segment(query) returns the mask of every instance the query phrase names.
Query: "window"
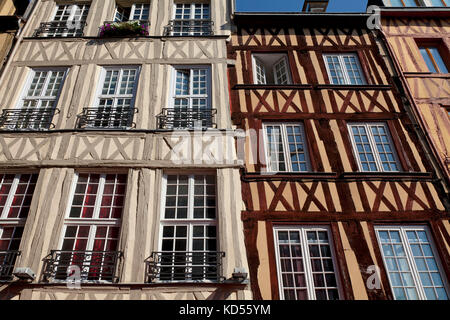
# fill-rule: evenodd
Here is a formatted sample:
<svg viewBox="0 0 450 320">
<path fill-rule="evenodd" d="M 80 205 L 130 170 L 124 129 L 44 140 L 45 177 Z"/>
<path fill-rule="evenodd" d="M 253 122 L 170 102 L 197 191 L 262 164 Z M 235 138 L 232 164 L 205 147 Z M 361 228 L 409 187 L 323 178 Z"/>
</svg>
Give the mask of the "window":
<svg viewBox="0 0 450 320">
<path fill-rule="evenodd" d="M 57 103 L 57 100 L 63 84 L 66 72 L 66 69 L 35 69 L 32 72 L 22 98 L 19 103 L 18 110 L 11 114 L 11 118 L 8 127 L 12 129 L 47 129 L 50 127 Z"/>
<path fill-rule="evenodd" d="M 396 7 L 415 7 L 420 6 L 420 4 L 419 0 L 390 0 L 391 4 L 391 6 Z"/>
<path fill-rule="evenodd" d="M 24 227 L 29 211 L 30 206 L 37 179 L 37 174 L 1 174 L 0 177 L 0 281 L 8 280 L 10 279 L 15 262 L 17 256 Z"/>
<path fill-rule="evenodd" d="M 390 0 L 390 6 L 395 7 L 443 7 L 447 6 L 448 0 Z"/>
<path fill-rule="evenodd" d="M 378 171 L 391 172 L 400 171 L 400 167 L 393 143 L 388 129 L 387 124 L 381 122 L 377 123 L 358 123 L 348 124 L 353 145 L 353 149 L 356 155 L 360 171 Z"/>
<path fill-rule="evenodd" d="M 48 31 L 46 32 L 46 36 L 53 37 L 61 36 L 72 37 L 78 37 L 83 35 L 83 30 L 89 10 L 89 5 L 74 4 L 72 5 L 58 5 L 52 21 Z"/>
<path fill-rule="evenodd" d="M 419 49 L 422 56 L 426 64 L 429 71 L 433 73 L 448 73 L 448 70 L 445 62 L 440 54 L 438 47 L 434 46 L 419 46 Z"/>
<path fill-rule="evenodd" d="M 137 67 L 109 67 L 102 70 L 100 85 L 97 103 L 98 106 L 92 110 L 87 110 L 86 118 L 82 120 L 82 125 L 93 128 L 127 128 L 131 127 L 134 114 L 134 103 L 139 71 Z"/>
<path fill-rule="evenodd" d="M 327 54 L 323 56 L 325 60 L 329 78 L 332 84 L 339 85 L 362 85 L 366 84 L 366 83 L 359 61 L 357 54 L 353 53 L 347 53 L 345 54 Z"/>
<path fill-rule="evenodd" d="M 126 174 L 97 174 L 77 173 L 75 177 L 72 189 L 72 200 L 64 224 L 63 237 L 61 245 L 61 250 L 55 258 L 56 268 L 53 277 L 58 280 L 66 280 L 68 267 L 73 265 L 80 266 L 82 280 L 101 280 L 112 281 L 114 277 L 122 214 L 126 190 Z"/>
<path fill-rule="evenodd" d="M 170 174 L 165 176 L 163 190 L 165 196 L 163 200 L 163 210 L 161 220 L 161 240 L 160 244 L 162 265 L 159 277 L 160 280 L 216 280 L 220 277 L 217 262 L 217 237 L 216 214 L 216 180 L 214 175 L 194 175 Z"/>
<path fill-rule="evenodd" d="M 329 229 L 326 227 L 302 226 L 293 226 L 291 227 L 275 227 L 274 231 L 277 268 L 280 294 L 280 299 L 291 300 L 338 300 L 340 297 L 336 268 L 334 260 L 333 248 Z"/>
<path fill-rule="evenodd" d="M 437 258 L 431 236 L 427 228 L 423 226 L 387 226 L 376 228 L 379 244 L 381 248 L 384 263 L 388 273 L 390 284 L 396 300 L 448 300 L 448 288 L 441 270 L 440 263 Z"/>
<path fill-rule="evenodd" d="M 267 167 L 270 172 L 303 172 L 310 171 L 310 165 L 303 125 L 299 123 L 293 123 L 279 124 L 271 123 L 264 125 L 266 151 Z"/>
<path fill-rule="evenodd" d="M 212 123 L 211 95 L 210 90 L 210 71 L 209 67 L 188 67 L 183 66 L 174 68 L 174 83 L 172 103 L 173 112 L 169 117 L 170 123 L 169 127 L 176 128 L 211 127 Z"/>
<path fill-rule="evenodd" d="M 117 6 L 116 9 L 114 22 L 121 22 L 138 20 L 143 21 L 148 21 L 149 17 L 149 11 L 150 5 L 148 4 L 133 4 L 131 7 L 127 7 Z"/>
<path fill-rule="evenodd" d="M 284 54 L 253 54 L 254 74 L 255 84 L 277 84 L 281 85 L 286 84 L 291 84 L 291 80 L 287 56 Z"/>
<path fill-rule="evenodd" d="M 174 3 L 174 17 L 171 35 L 175 36 L 204 35 L 210 35 L 212 32 L 212 23 L 210 19 L 210 7 L 209 3 Z"/>
</svg>

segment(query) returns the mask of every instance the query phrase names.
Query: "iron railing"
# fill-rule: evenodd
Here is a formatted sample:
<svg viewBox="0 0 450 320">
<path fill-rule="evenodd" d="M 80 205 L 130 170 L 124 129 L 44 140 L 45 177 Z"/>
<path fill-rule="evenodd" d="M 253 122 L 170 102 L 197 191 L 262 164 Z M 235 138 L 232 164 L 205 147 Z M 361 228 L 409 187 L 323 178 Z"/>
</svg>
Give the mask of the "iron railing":
<svg viewBox="0 0 450 320">
<path fill-rule="evenodd" d="M 83 36 L 83 30 L 86 25 L 86 21 L 52 21 L 50 22 L 45 22 L 40 24 L 39 28 L 34 31 L 34 37 L 79 37 Z"/>
<path fill-rule="evenodd" d="M 0 282 L 5 282 L 10 281 L 13 279 L 13 275 L 12 275 L 15 264 L 17 257 L 22 253 L 19 251 L 0 251 Z"/>
<path fill-rule="evenodd" d="M 122 252 L 116 251 L 66 251 L 52 250 L 49 256 L 44 259 L 44 280 L 56 282 L 60 281 L 63 282 L 67 281 L 69 276 L 73 279 L 78 280 L 77 277 L 82 282 L 94 282 L 98 281 L 117 282 L 118 280 L 117 271 L 118 265 L 122 256 Z"/>
<path fill-rule="evenodd" d="M 131 107 L 117 107 L 113 108 L 109 107 L 93 107 L 89 108 L 83 108 L 83 112 L 79 117 L 79 128 L 98 129 L 128 129 L 134 127 L 135 125 L 133 122 L 134 114 L 138 112 L 138 109 Z"/>
<path fill-rule="evenodd" d="M 55 108 L 24 108 L 22 109 L 4 109 L 0 117 L 0 128 L 7 130 L 42 130 L 49 129 L 53 127 L 52 120 L 55 114 L 59 113 L 59 109 Z"/>
<path fill-rule="evenodd" d="M 214 34 L 213 28 L 214 22 L 208 19 L 175 19 L 170 21 L 168 25 L 164 27 L 164 36 L 210 36 Z"/>
<path fill-rule="evenodd" d="M 161 114 L 157 115 L 158 125 L 159 129 L 173 129 L 206 128 L 212 128 L 216 126 L 215 117 L 217 110 L 208 108 L 209 109 L 197 109 L 187 108 L 179 109 L 167 108 L 163 108 Z"/>
<path fill-rule="evenodd" d="M 220 282 L 224 280 L 222 268 L 222 259 L 225 255 L 225 252 L 202 251 L 197 251 L 193 252 L 153 252 L 151 257 L 146 259 L 146 272 L 148 282 L 163 281 L 184 281 L 184 282 L 209 280 L 210 281 Z"/>
<path fill-rule="evenodd" d="M 112 36 L 108 34 L 106 34 L 106 27 L 109 25 L 115 24 L 119 24 L 131 22 L 138 21 L 140 25 L 146 28 L 146 34 L 137 34 L 130 31 L 120 31 L 114 32 L 114 36 L 118 36 L 118 37 L 122 36 L 139 35 L 148 35 L 148 29 L 150 25 L 150 24 L 149 20 L 130 20 L 128 21 L 105 21 L 102 28 L 101 26 L 99 29 L 99 35 L 102 36 Z"/>
</svg>

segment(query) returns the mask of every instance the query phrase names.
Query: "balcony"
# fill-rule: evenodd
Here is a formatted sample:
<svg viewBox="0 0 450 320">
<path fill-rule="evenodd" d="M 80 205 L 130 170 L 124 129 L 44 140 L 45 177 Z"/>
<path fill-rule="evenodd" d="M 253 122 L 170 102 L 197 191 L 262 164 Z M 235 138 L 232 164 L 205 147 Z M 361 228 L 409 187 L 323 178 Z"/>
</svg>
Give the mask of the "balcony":
<svg viewBox="0 0 450 320">
<path fill-rule="evenodd" d="M 213 29 L 214 24 L 212 20 L 200 19 L 177 19 L 169 21 L 169 25 L 164 27 L 164 36 L 210 36 L 214 34 Z"/>
<path fill-rule="evenodd" d="M 87 129 L 120 129 L 122 130 L 129 129 L 136 126 L 133 122 L 134 114 L 138 112 L 138 109 L 129 107 L 118 107 L 114 108 L 108 107 L 95 107 L 91 108 L 84 108 L 82 113 L 79 117 L 79 127 Z"/>
<path fill-rule="evenodd" d="M 58 113 L 59 113 L 59 109 L 53 108 L 27 108 L 25 109 L 4 109 L 0 117 L 0 128 L 7 130 L 15 131 L 22 130 L 45 130 L 55 127 L 52 123 L 53 116 Z"/>
<path fill-rule="evenodd" d="M 63 282 L 67 281 L 68 276 L 71 275 L 71 280 L 76 279 L 78 273 L 81 282 L 109 282 L 116 283 L 119 279 L 116 274 L 120 259 L 123 257 L 122 252 L 116 251 L 62 251 L 52 250 L 50 255 L 44 259 L 44 280 L 54 282 Z M 79 274 L 77 271 L 77 266 L 79 269 Z"/>
<path fill-rule="evenodd" d="M 0 282 L 5 282 L 10 281 L 14 278 L 12 274 L 15 264 L 17 257 L 22 253 L 19 251 L 0 251 Z"/>
<path fill-rule="evenodd" d="M 83 36 L 83 32 L 86 22 L 84 21 L 53 21 L 51 22 L 45 22 L 40 24 L 39 28 L 34 31 L 34 37 L 79 37 Z"/>
<path fill-rule="evenodd" d="M 100 29 L 99 33 L 99 37 L 128 37 L 149 36 L 149 26 L 150 24 L 148 20 L 132 20 L 130 21 L 117 22 L 113 21 L 105 21 L 103 26 Z"/>
<path fill-rule="evenodd" d="M 166 282 L 180 281 L 181 282 L 208 281 L 221 282 L 225 280 L 222 270 L 222 259 L 225 255 L 225 252 L 198 251 L 194 252 L 153 252 L 151 257 L 146 260 L 146 274 L 148 282 L 155 282 L 159 281 Z"/>
<path fill-rule="evenodd" d="M 158 125 L 158 129 L 200 129 L 211 128 L 216 127 L 215 121 L 216 109 L 195 109 L 189 108 L 181 109 L 163 108 L 161 114 L 157 115 Z"/>
</svg>

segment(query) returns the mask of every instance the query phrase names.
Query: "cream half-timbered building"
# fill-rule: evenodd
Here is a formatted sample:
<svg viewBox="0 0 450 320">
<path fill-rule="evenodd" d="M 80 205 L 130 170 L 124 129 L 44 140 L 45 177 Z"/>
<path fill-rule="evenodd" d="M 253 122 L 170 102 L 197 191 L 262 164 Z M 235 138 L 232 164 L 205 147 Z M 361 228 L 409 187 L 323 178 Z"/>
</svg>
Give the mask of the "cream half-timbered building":
<svg viewBox="0 0 450 320">
<path fill-rule="evenodd" d="M 232 0 L 203 1 L 140 0 L 42 1 L 37 2 L 10 64 L 0 80 L 0 210 L 0 260 L 1 268 L 0 299 L 247 299 L 252 297 L 246 280 L 247 266 L 241 218 L 242 203 L 239 170 L 242 165 L 235 152 L 236 134 L 232 127 L 227 86 L 227 40 L 231 31 Z M 29 268 L 36 274 L 34 279 L 24 280 L 13 276 L 15 268 Z"/>
</svg>

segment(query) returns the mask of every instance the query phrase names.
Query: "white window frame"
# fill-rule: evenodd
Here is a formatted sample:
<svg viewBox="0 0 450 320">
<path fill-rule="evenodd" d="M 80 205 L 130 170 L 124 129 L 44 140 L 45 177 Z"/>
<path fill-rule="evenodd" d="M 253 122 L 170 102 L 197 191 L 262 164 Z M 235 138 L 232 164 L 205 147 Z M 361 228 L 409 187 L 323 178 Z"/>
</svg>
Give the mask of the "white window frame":
<svg viewBox="0 0 450 320">
<path fill-rule="evenodd" d="M 336 253 L 334 245 L 334 239 L 330 229 L 328 226 L 320 225 L 279 225 L 273 227 L 274 242 L 278 284 L 280 299 L 283 300 L 285 299 L 283 288 L 283 280 L 281 274 L 281 262 L 279 250 L 278 236 L 278 231 L 300 231 L 301 246 L 304 269 L 306 286 L 307 286 L 308 300 L 316 300 L 314 281 L 313 277 L 310 253 L 309 252 L 307 236 L 307 231 L 326 231 L 328 236 L 330 248 L 337 288 L 339 296 L 339 300 L 342 300 L 344 296 L 340 278 L 340 273 L 336 259 Z"/>
<path fill-rule="evenodd" d="M 163 234 L 163 230 L 165 226 L 187 226 L 187 248 L 186 252 L 192 252 L 193 244 L 193 226 L 214 226 L 216 229 L 216 251 L 219 252 L 220 250 L 219 234 L 220 234 L 217 221 L 218 219 L 218 207 L 217 178 L 216 174 L 212 172 L 199 173 L 173 172 L 168 171 L 163 173 L 162 180 L 162 193 L 160 211 L 160 215 L 158 249 L 159 252 L 165 252 L 162 250 Z M 167 189 L 167 178 L 171 175 L 184 175 L 188 176 L 188 208 L 187 217 L 183 219 L 176 219 L 178 218 L 169 219 L 165 218 L 165 213 Z M 215 215 L 215 219 L 209 218 L 198 219 L 194 218 L 194 177 L 199 175 L 210 176 L 214 176 L 216 183 L 216 191 L 215 196 L 216 200 Z M 184 280 L 167 280 L 170 282 L 187 282 Z M 200 282 L 210 282 L 212 280 L 204 279 Z M 159 280 L 162 282 L 166 282 L 166 280 Z"/>
<path fill-rule="evenodd" d="M 88 8 L 88 14 L 89 14 L 91 3 L 80 3 L 74 2 L 76 3 L 64 3 L 56 4 L 56 5 L 53 12 L 51 22 L 80 22 L 84 20 L 74 20 L 75 15 L 77 10 L 81 6 L 87 6 Z M 58 10 L 61 6 L 64 7 L 70 7 L 70 14 L 67 20 L 56 20 L 55 21 Z M 63 33 L 62 32 L 61 37 L 67 37 L 67 36 L 69 32 L 67 31 Z M 85 23 L 87 22 L 88 15 L 87 15 L 86 14 L 86 18 Z M 45 33 L 45 36 L 48 36 L 48 33 Z M 83 32 L 83 29 L 79 31 Z"/>
<path fill-rule="evenodd" d="M 172 20 L 176 20 L 176 14 L 177 4 L 189 4 L 190 6 L 190 16 L 188 20 L 207 20 L 209 19 L 195 19 L 195 5 L 198 4 L 208 4 L 209 6 L 209 14 L 210 12 L 209 20 L 213 20 L 212 19 L 212 10 L 211 5 L 212 7 L 212 1 L 206 1 L 202 2 L 196 1 L 195 0 L 191 2 L 180 2 L 174 1 L 173 6 Z M 191 31 L 188 32 L 189 35 L 193 35 L 197 32 Z M 176 32 L 172 31 L 171 34 L 172 35 Z M 180 36 L 184 36 L 182 35 L 177 35 Z"/>
<path fill-rule="evenodd" d="M 212 73 L 210 65 L 172 65 L 172 73 L 170 89 L 170 108 L 175 111 L 175 99 L 189 99 L 189 104 L 188 109 L 192 109 L 192 105 L 191 100 L 197 98 L 206 98 L 206 108 L 210 110 L 212 109 Z M 195 95 L 192 93 L 193 89 L 193 69 L 202 69 L 206 70 L 207 74 L 207 93 Z M 189 85 L 190 93 L 187 95 L 176 95 L 177 70 L 181 70 L 179 69 L 190 70 L 189 81 Z"/>
<path fill-rule="evenodd" d="M 150 18 L 150 4 L 148 3 L 134 3 L 130 6 L 132 7 L 122 7 L 118 5 L 117 4 L 115 9 L 114 16 L 114 20 L 115 22 L 117 12 L 119 7 L 124 8 L 130 8 L 130 12 L 129 17 L 127 17 L 128 20 L 119 21 L 117 22 L 135 21 L 135 19 L 131 19 L 134 17 L 134 13 L 137 5 L 148 5 L 149 9 L 149 17 L 146 19 L 138 19 L 137 21 L 141 21 L 142 20 L 148 21 Z"/>
<path fill-rule="evenodd" d="M 261 58 L 257 57 L 258 53 L 254 53 L 252 56 L 252 60 L 254 84 L 261 85 L 287 85 L 292 84 L 291 72 L 289 64 L 288 56 L 284 53 L 260 53 L 260 55 L 282 55 L 282 57 L 275 62 L 272 66 L 273 80 L 273 84 L 267 84 L 267 71 L 263 63 L 261 63 Z M 286 70 L 287 84 L 279 84 L 276 75 L 276 67 L 283 59 L 286 66 Z M 264 71 L 264 74 L 260 76 L 258 71 L 261 66 Z M 264 82 L 259 84 L 259 79 L 264 77 Z"/>
<path fill-rule="evenodd" d="M 26 222 L 27 218 L 8 218 L 7 216 L 13 200 L 16 194 L 17 189 L 19 182 L 21 174 L 7 173 L 1 173 L 1 175 L 14 174 L 15 176 L 7 197 L 3 210 L 0 213 L 0 240 L 3 232 L 3 227 L 24 227 Z M 37 175 L 37 173 L 22 173 L 24 174 Z"/>
<path fill-rule="evenodd" d="M 23 104 L 24 100 L 30 100 L 32 99 L 39 100 L 39 106 L 35 109 L 39 109 L 41 104 L 41 100 L 55 99 L 55 103 L 53 108 L 56 108 L 59 102 L 59 99 L 68 73 L 68 69 L 63 67 L 53 67 L 51 68 L 32 68 L 29 73 L 26 81 L 24 86 L 23 86 L 21 94 L 19 99 L 16 104 L 15 109 L 21 109 L 25 106 Z M 36 74 L 36 72 L 59 72 L 62 71 L 64 72 L 60 87 L 56 96 L 55 97 L 49 96 L 27 96 L 27 93 Z M 48 86 L 50 79 L 50 75 L 47 75 L 45 82 L 44 81 L 42 92 Z"/>
<path fill-rule="evenodd" d="M 140 66 L 132 65 L 119 65 L 115 66 L 101 66 L 101 71 L 99 77 L 94 105 L 97 110 L 100 108 L 100 101 L 103 99 L 113 99 L 113 104 L 111 107 L 111 111 L 117 110 L 117 100 L 121 98 L 131 98 L 130 109 L 135 111 L 135 106 L 136 96 L 140 78 L 140 73 L 141 69 Z M 119 76 L 116 89 L 120 89 L 120 81 L 122 78 L 124 69 L 136 69 L 136 78 L 134 87 L 131 95 L 127 94 L 123 95 L 118 94 L 108 95 L 110 94 L 103 95 L 102 92 L 104 84 L 106 77 L 107 71 L 112 71 L 119 70 Z M 103 129 L 107 129 L 109 127 L 99 127 Z M 92 126 L 96 129 L 98 127 Z M 98 120 L 101 121 L 106 121 L 104 120 Z"/>
<path fill-rule="evenodd" d="M 263 138 L 265 154 L 266 166 L 266 173 L 288 172 L 301 173 L 308 172 L 312 171 L 311 165 L 311 161 L 308 149 L 308 141 L 305 133 L 304 124 L 301 122 L 291 122 L 293 123 L 285 122 L 263 122 Z M 300 126 L 301 130 L 304 140 L 304 150 L 307 169 L 306 171 L 293 171 L 292 166 L 289 149 L 289 143 L 288 143 L 286 127 L 289 125 L 296 125 Z M 271 160 L 269 146 L 269 140 L 267 132 L 267 126 L 281 126 L 281 132 L 282 142 L 285 159 L 285 165 L 287 170 L 283 171 L 278 170 L 274 172 L 271 168 Z"/>
<path fill-rule="evenodd" d="M 102 197 L 104 190 L 106 174 L 126 174 L 124 173 L 87 173 L 75 172 L 73 178 L 69 197 L 64 219 L 64 226 L 59 241 L 58 248 L 62 248 L 67 227 L 70 226 L 90 226 L 95 228 L 90 228 L 89 239 L 86 247 L 86 251 L 92 250 L 95 238 L 95 232 L 98 227 L 108 226 L 121 228 L 122 223 L 122 219 L 112 218 L 105 219 L 103 218 L 99 218 Z M 100 176 L 99 185 L 96 196 L 96 201 L 94 206 L 93 217 L 91 218 L 71 218 L 70 213 L 78 180 L 79 174 L 99 174 Z M 124 198 L 124 203 L 125 203 L 127 195 L 125 191 Z"/>
<path fill-rule="evenodd" d="M 367 83 L 366 76 L 360 62 L 358 54 L 354 52 L 349 52 L 347 53 L 329 53 L 323 54 L 323 58 L 327 72 L 328 78 L 331 85 L 366 85 Z M 362 84 L 352 84 L 349 75 L 348 71 L 343 58 L 345 56 L 353 56 L 357 59 L 356 60 L 360 74 L 361 74 Z M 339 64 L 341 68 L 343 74 L 344 82 L 343 84 L 338 84 L 332 83 L 332 78 L 329 67 L 327 59 L 328 56 L 337 56 L 339 61 Z"/>
<path fill-rule="evenodd" d="M 409 241 L 406 234 L 407 230 L 422 231 L 426 233 L 433 255 L 435 261 L 446 291 L 448 297 L 450 298 L 450 288 L 448 284 L 448 280 L 442 266 L 441 258 L 435 246 L 434 239 L 428 227 L 423 225 L 389 225 L 391 226 L 383 225 L 379 225 L 374 227 L 379 249 L 380 249 L 384 267 L 388 276 L 389 284 L 392 292 L 394 292 L 384 254 L 382 247 L 382 243 L 378 231 L 388 230 L 391 231 L 398 231 L 401 238 L 401 243 L 405 250 L 406 256 L 415 285 L 416 290 L 420 300 L 427 300 L 420 278 L 419 272 L 415 263 L 413 254 L 410 247 Z M 394 293 L 394 299 L 396 299 Z"/>
<path fill-rule="evenodd" d="M 383 122 L 351 122 L 347 123 L 347 127 L 352 145 L 352 150 L 358 164 L 359 172 L 402 172 L 402 166 L 399 160 L 398 154 L 395 145 L 393 141 L 392 136 L 387 123 Z M 383 125 L 385 130 L 386 130 L 390 146 L 393 152 L 394 157 L 396 164 L 399 169 L 398 171 L 385 171 L 375 142 L 370 129 L 370 125 L 376 125 L 378 126 Z M 352 130 L 352 126 L 363 126 L 366 128 L 366 132 L 368 136 L 369 143 L 372 150 L 376 165 L 378 170 L 376 171 L 363 171 L 362 163 L 361 162 Z"/>
</svg>

